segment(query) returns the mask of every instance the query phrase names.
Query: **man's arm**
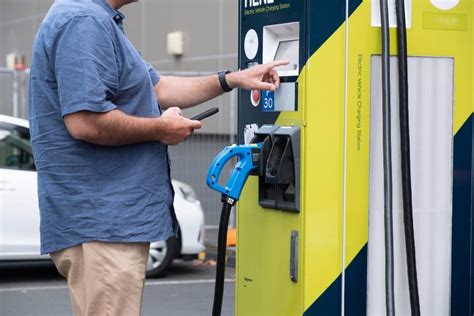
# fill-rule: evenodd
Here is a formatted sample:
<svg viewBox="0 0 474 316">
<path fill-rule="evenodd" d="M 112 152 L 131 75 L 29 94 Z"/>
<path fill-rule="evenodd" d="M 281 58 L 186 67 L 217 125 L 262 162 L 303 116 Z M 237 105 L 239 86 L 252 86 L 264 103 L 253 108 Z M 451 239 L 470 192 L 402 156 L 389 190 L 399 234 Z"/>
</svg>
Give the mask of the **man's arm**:
<svg viewBox="0 0 474 316">
<path fill-rule="evenodd" d="M 155 91 L 160 104 L 163 108 L 174 107 L 187 108 L 197 105 L 221 95 L 223 92 L 218 79 L 218 75 L 213 75 L 202 77 L 183 77 L 163 76 L 155 87 Z M 231 73 L 226 76 L 226 80 L 231 88 L 241 88 L 249 90 L 255 89 L 262 90 L 274 90 L 278 88 L 279 84 L 279 77 L 274 68 L 280 66 L 288 64 L 288 61 L 277 61 L 270 63 L 256 66 L 242 71 Z"/>
<path fill-rule="evenodd" d="M 76 139 L 100 145 L 118 146 L 149 141 L 159 141 L 165 144 L 171 145 L 175 145 L 183 141 L 195 131 L 193 130 L 201 127 L 201 123 L 183 117 L 179 108 L 171 108 L 166 111 L 158 118 L 143 118 L 130 116 L 118 110 L 113 110 L 106 113 L 102 113 L 82 111 L 67 115 L 64 118 L 66 126 L 71 135 Z"/>
</svg>

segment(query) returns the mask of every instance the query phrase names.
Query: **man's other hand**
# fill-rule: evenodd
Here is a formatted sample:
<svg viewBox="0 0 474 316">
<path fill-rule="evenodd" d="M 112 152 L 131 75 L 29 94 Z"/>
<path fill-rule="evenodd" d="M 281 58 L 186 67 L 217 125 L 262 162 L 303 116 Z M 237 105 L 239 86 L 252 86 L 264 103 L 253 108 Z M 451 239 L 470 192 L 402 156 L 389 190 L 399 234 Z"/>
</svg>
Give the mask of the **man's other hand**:
<svg viewBox="0 0 474 316">
<path fill-rule="evenodd" d="M 261 65 L 257 65 L 247 69 L 237 72 L 231 73 L 225 76 L 228 83 L 231 88 L 242 88 L 248 90 L 265 90 L 272 91 L 278 88 L 280 83 L 280 79 L 277 72 L 274 68 L 281 66 L 288 65 L 289 61 L 280 60 L 268 63 Z"/>
<path fill-rule="evenodd" d="M 199 129 L 202 126 L 200 121 L 192 120 L 183 117 L 180 109 L 176 107 L 171 107 L 164 112 L 159 119 L 163 125 L 165 132 L 159 136 L 159 140 L 163 143 L 169 145 L 176 145 L 184 141 L 191 135 L 192 135 L 195 129 Z"/>
</svg>

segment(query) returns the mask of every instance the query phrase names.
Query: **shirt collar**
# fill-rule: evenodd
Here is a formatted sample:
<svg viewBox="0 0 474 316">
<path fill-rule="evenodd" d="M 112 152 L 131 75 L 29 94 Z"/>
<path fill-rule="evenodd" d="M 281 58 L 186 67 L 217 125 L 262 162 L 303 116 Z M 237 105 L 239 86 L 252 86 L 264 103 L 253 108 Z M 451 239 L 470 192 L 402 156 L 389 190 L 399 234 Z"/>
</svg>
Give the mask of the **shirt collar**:
<svg viewBox="0 0 474 316">
<path fill-rule="evenodd" d="M 110 6 L 106 0 L 93 0 L 93 2 L 101 6 L 110 16 L 121 30 L 123 31 L 123 21 L 125 17 L 122 13 Z"/>
</svg>

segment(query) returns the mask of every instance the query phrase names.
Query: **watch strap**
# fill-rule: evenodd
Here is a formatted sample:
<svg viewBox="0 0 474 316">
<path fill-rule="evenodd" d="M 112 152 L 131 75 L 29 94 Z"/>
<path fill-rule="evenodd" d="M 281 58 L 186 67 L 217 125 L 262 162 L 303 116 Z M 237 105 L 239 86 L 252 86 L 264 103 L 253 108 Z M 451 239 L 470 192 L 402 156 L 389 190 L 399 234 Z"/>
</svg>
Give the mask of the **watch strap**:
<svg viewBox="0 0 474 316">
<path fill-rule="evenodd" d="M 224 92 L 229 92 L 233 90 L 234 89 L 230 88 L 226 80 L 226 75 L 232 72 L 228 70 L 224 70 L 219 72 L 218 71 L 218 76 L 221 87 Z"/>
</svg>

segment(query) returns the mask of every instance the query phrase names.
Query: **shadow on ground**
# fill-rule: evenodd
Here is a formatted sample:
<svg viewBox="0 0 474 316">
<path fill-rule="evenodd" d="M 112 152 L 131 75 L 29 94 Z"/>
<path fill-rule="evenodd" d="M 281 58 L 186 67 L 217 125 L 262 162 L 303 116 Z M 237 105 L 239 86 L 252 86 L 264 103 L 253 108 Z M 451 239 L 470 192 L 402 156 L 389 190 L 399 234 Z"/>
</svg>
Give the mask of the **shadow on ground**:
<svg viewBox="0 0 474 316">
<path fill-rule="evenodd" d="M 8 283 L 14 283 L 18 285 L 22 283 L 40 282 L 56 280 L 61 280 L 62 276 L 57 271 L 52 261 L 48 261 L 35 262 L 4 262 L 0 263 L 0 285 L 4 285 Z"/>
</svg>

